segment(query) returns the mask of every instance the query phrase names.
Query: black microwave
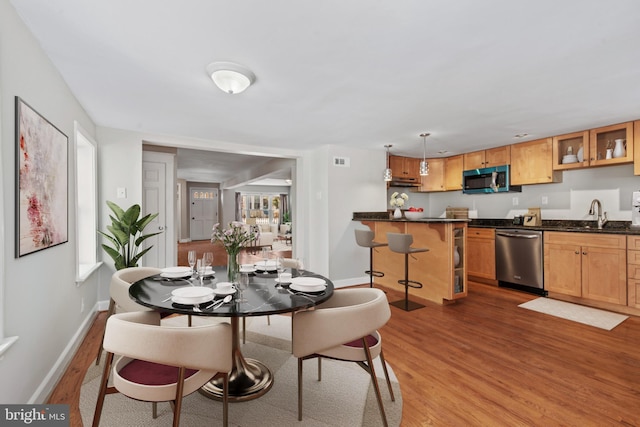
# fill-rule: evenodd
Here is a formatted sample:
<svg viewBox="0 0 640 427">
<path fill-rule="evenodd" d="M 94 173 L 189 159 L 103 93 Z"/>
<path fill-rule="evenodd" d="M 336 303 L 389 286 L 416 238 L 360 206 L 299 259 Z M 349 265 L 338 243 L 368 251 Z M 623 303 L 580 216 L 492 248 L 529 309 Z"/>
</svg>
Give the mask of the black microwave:
<svg viewBox="0 0 640 427">
<path fill-rule="evenodd" d="M 521 186 L 514 186 L 510 185 L 510 170 L 509 165 L 504 165 L 495 167 L 467 170 L 463 172 L 463 193 L 470 194 L 496 193 L 507 192 L 521 192 Z"/>
</svg>

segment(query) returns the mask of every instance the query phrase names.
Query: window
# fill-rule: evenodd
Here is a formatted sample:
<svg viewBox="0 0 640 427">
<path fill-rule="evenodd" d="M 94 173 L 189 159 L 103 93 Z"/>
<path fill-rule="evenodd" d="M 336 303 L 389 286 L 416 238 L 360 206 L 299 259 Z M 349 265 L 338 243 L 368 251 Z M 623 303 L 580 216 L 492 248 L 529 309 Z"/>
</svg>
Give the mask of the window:
<svg viewBox="0 0 640 427">
<path fill-rule="evenodd" d="M 280 194 L 243 194 L 241 203 L 242 219 L 245 223 L 250 218 L 255 219 L 255 223 L 260 224 L 279 224 L 280 215 L 279 214 Z"/>
<path fill-rule="evenodd" d="M 75 127 L 76 177 L 76 245 L 77 249 L 76 258 L 76 282 L 82 282 L 95 270 L 101 265 L 97 260 L 98 245 L 97 240 L 97 149 L 95 141 L 82 128 L 76 121 Z"/>
</svg>

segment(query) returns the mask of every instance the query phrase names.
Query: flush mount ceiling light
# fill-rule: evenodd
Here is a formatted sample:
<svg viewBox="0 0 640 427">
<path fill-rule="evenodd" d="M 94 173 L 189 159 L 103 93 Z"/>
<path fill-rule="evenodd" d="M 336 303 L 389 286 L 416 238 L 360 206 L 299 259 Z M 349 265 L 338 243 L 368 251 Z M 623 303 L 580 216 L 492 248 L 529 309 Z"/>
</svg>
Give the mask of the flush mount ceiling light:
<svg viewBox="0 0 640 427">
<path fill-rule="evenodd" d="M 255 75 L 247 68 L 241 65 L 229 62 L 215 62 L 208 65 L 206 68 L 207 75 L 212 79 L 218 88 L 227 93 L 232 94 L 239 94 L 248 88 L 255 80 Z"/>
<path fill-rule="evenodd" d="M 389 148 L 393 146 L 389 144 L 390 145 L 385 145 L 386 151 L 386 169 L 385 169 L 383 177 L 384 177 L 384 181 L 388 182 L 392 180 L 392 170 L 390 169 L 389 158 Z"/>
<path fill-rule="evenodd" d="M 419 136 L 423 138 L 423 159 L 420 163 L 419 174 L 421 176 L 428 176 L 429 172 L 428 162 L 426 160 L 426 138 L 431 134 L 429 133 L 423 133 Z"/>
</svg>

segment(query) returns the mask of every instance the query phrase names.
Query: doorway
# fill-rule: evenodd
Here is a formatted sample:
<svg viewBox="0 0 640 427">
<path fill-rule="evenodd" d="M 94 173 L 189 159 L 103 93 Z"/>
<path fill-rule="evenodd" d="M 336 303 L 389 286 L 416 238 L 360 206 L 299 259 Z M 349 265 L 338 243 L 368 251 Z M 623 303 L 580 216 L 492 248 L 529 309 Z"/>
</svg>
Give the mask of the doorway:
<svg viewBox="0 0 640 427">
<path fill-rule="evenodd" d="M 219 201 L 217 189 L 198 187 L 191 187 L 189 192 L 190 196 L 189 205 L 189 212 L 190 224 L 189 222 L 190 238 L 193 241 L 211 239 L 211 232 L 214 224 L 218 222 L 218 209 Z"/>
</svg>

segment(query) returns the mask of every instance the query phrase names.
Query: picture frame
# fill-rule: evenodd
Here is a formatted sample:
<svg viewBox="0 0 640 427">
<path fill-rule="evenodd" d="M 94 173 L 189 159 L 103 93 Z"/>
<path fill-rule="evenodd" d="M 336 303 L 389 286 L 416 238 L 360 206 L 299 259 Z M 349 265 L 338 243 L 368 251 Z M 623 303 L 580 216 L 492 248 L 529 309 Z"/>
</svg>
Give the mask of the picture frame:
<svg viewBox="0 0 640 427">
<path fill-rule="evenodd" d="M 15 244 L 16 258 L 20 257 L 68 242 L 68 137 L 61 131 L 18 96 L 15 96 L 15 118 L 16 156 L 15 160 L 16 174 L 15 215 L 16 229 Z"/>
</svg>

